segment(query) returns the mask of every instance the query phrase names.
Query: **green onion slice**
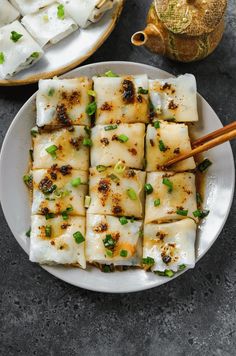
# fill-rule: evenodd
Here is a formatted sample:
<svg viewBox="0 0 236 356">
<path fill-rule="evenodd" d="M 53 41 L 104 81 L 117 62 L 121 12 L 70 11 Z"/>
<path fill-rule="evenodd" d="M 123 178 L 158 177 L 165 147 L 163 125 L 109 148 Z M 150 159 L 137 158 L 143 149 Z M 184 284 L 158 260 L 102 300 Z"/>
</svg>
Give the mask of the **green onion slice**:
<svg viewBox="0 0 236 356">
<path fill-rule="evenodd" d="M 75 240 L 76 243 L 79 244 L 85 241 L 85 239 L 81 232 L 79 231 L 78 231 L 74 233 L 73 236 Z"/>
<path fill-rule="evenodd" d="M 121 250 L 120 252 L 120 256 L 123 257 L 127 257 L 128 255 L 128 251 L 126 250 Z"/>
<path fill-rule="evenodd" d="M 35 58 L 35 59 L 39 57 L 40 53 L 38 52 L 33 52 L 30 57 Z"/>
<path fill-rule="evenodd" d="M 173 189 L 173 183 L 167 178 L 163 178 L 163 179 L 162 183 L 168 187 L 168 192 L 171 193 Z"/>
<path fill-rule="evenodd" d="M 153 125 L 155 129 L 159 129 L 160 127 L 160 122 L 159 121 L 155 121 L 153 124 Z"/>
<path fill-rule="evenodd" d="M 107 77 L 119 77 L 119 75 L 118 75 L 112 71 L 110 70 L 106 72 L 105 75 Z"/>
<path fill-rule="evenodd" d="M 142 264 L 152 266 L 155 264 L 155 260 L 151 257 L 145 257 L 147 258 L 142 258 Z"/>
<path fill-rule="evenodd" d="M 45 229 L 45 233 L 46 237 L 51 237 L 52 233 L 52 229 L 51 225 L 46 225 Z"/>
<path fill-rule="evenodd" d="M 204 159 L 197 167 L 200 172 L 204 172 L 206 169 L 212 165 L 212 162 L 208 159 Z"/>
<path fill-rule="evenodd" d="M 112 248 L 114 248 L 116 244 L 116 240 L 114 240 L 111 234 L 107 234 L 105 238 L 104 240 L 103 238 L 103 243 L 106 248 L 114 249 Z"/>
<path fill-rule="evenodd" d="M 207 215 L 208 217 L 208 215 L 210 211 L 208 210 L 199 210 L 199 209 L 193 212 L 194 217 L 197 217 L 201 219 L 205 218 Z"/>
<path fill-rule="evenodd" d="M 160 199 L 158 198 L 159 199 L 155 199 L 154 202 L 154 206 L 156 207 L 160 205 Z"/>
<path fill-rule="evenodd" d="M 120 217 L 119 220 L 122 226 L 123 225 L 124 225 L 128 223 L 128 219 L 125 217 Z"/>
<path fill-rule="evenodd" d="M 126 143 L 129 139 L 126 135 L 122 134 L 117 136 L 118 140 L 122 143 Z"/>
<path fill-rule="evenodd" d="M 79 177 L 77 178 L 76 178 L 71 181 L 71 185 L 74 187 L 76 187 L 80 185 L 81 183 L 81 178 Z"/>
<path fill-rule="evenodd" d="M 87 94 L 88 92 L 88 96 L 89 95 L 93 97 L 96 97 L 96 92 L 93 90 L 88 90 Z"/>
<path fill-rule="evenodd" d="M 95 114 L 97 107 L 97 105 L 95 101 L 92 101 L 94 102 L 89 103 L 86 108 L 86 112 L 89 116 L 93 116 L 91 115 Z"/>
<path fill-rule="evenodd" d="M 46 147 L 46 152 L 50 154 L 53 159 L 57 158 L 56 152 L 58 149 L 59 148 L 55 145 L 53 145 L 49 146 L 47 149 Z"/>
<path fill-rule="evenodd" d="M 112 173 L 113 174 L 108 175 L 108 177 L 116 183 L 119 183 L 120 182 L 120 178 L 116 176 L 116 175 Z"/>
<path fill-rule="evenodd" d="M 106 253 L 108 257 L 113 257 L 113 252 L 110 250 L 106 249 Z"/>
<path fill-rule="evenodd" d="M 92 140 L 89 138 L 84 138 L 83 141 L 83 145 L 86 146 L 92 146 Z"/>
<path fill-rule="evenodd" d="M 47 220 L 51 219 L 55 217 L 55 214 L 53 213 L 47 213 L 45 216 L 46 220 Z"/>
<path fill-rule="evenodd" d="M 64 6 L 61 4 L 59 6 L 58 4 L 57 11 L 57 17 L 62 20 L 64 20 L 65 16 Z"/>
<path fill-rule="evenodd" d="M 148 92 L 148 89 L 144 89 L 143 87 L 139 87 L 138 90 L 138 94 L 148 94 L 149 90 Z"/>
<path fill-rule="evenodd" d="M 26 233 L 25 235 L 30 238 L 31 234 L 31 228 L 29 228 L 29 229 Z"/>
<path fill-rule="evenodd" d="M 50 88 L 48 92 L 48 96 L 52 97 L 54 94 L 55 93 L 55 89 L 54 88 Z"/>
<path fill-rule="evenodd" d="M 103 172 L 108 168 L 105 166 L 101 165 L 97 165 L 96 168 L 98 172 Z"/>
<path fill-rule="evenodd" d="M 188 214 L 188 210 L 178 209 L 176 210 L 176 214 L 183 216 L 187 216 Z"/>
<path fill-rule="evenodd" d="M 118 128 L 118 125 L 116 124 L 112 125 L 109 125 L 104 127 L 104 130 L 107 131 L 114 130 Z"/>
<path fill-rule="evenodd" d="M 5 60 L 5 57 L 3 52 L 0 52 L 0 64 L 3 64 Z"/>
<path fill-rule="evenodd" d="M 84 203 L 86 209 L 87 208 L 90 206 L 91 201 L 91 197 L 90 196 L 86 196 L 85 199 L 85 205 Z"/>
<path fill-rule="evenodd" d="M 119 174 L 123 174 L 125 172 L 126 168 L 122 161 L 120 161 L 115 165 L 114 169 L 115 173 Z"/>
<path fill-rule="evenodd" d="M 161 152 L 165 152 L 166 151 L 166 147 L 163 141 L 161 140 L 159 140 L 159 148 Z"/>
<path fill-rule="evenodd" d="M 127 193 L 128 197 L 132 200 L 137 200 L 137 195 L 134 189 L 133 188 L 129 188 L 128 190 L 127 188 Z"/>
<path fill-rule="evenodd" d="M 153 192 L 153 188 L 151 184 L 150 183 L 146 183 L 144 187 L 145 191 L 147 195 L 151 194 Z"/>
<path fill-rule="evenodd" d="M 23 38 L 23 35 L 19 33 L 18 33 L 15 31 L 11 31 L 11 34 L 10 39 L 14 42 L 16 43 L 22 36 Z"/>
</svg>

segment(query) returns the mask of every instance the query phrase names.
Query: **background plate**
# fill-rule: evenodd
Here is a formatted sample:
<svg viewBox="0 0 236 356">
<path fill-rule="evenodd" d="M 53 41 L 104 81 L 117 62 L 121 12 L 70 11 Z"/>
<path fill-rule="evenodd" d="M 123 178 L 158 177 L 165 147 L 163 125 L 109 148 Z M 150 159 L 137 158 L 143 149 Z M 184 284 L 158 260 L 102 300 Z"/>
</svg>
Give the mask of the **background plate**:
<svg viewBox="0 0 236 356">
<path fill-rule="evenodd" d="M 6 80 L 0 79 L 0 85 L 4 86 L 23 85 L 33 83 L 43 78 L 49 78 L 66 72 L 74 68 L 83 62 L 95 52 L 104 42 L 111 33 L 115 26 L 122 11 L 124 4 L 124 0 L 118 0 L 114 8 L 106 13 L 98 23 L 92 24 L 87 29 L 79 29 L 61 41 L 45 50 L 45 54 L 41 60 L 31 67 L 18 73 L 10 79 Z"/>
<path fill-rule="evenodd" d="M 28 253 L 29 249 L 29 239 L 24 235 L 30 225 L 30 204 L 27 189 L 22 181 L 22 177 L 27 170 L 28 152 L 31 145 L 30 129 L 35 125 L 35 93 L 24 105 L 14 119 L 6 135 L 2 148 L 0 160 L 0 192 L 2 207 L 9 226 L 16 239 L 23 249 Z M 208 251 L 220 233 L 228 216 L 233 197 L 235 177 L 234 162 L 231 148 L 229 142 L 211 150 L 205 154 L 213 163 L 206 175 L 206 190 L 204 206 L 210 210 L 210 214 L 199 227 L 196 246 L 196 256 L 198 260 Z M 140 270 L 131 270 L 106 274 L 93 267 L 88 267 L 86 271 L 73 268 L 43 266 L 44 269 L 58 278 L 76 286 L 91 290 L 105 292 L 132 292 L 152 288 L 173 280 Z M 127 62 L 106 62 L 97 63 L 78 68 L 64 75 L 65 79 L 83 75 L 91 76 L 105 72 L 110 69 L 120 74 L 146 74 L 151 78 L 168 78 L 171 74 L 156 68 L 142 64 Z M 199 122 L 193 126 L 193 134 L 198 137 L 222 127 L 220 120 L 207 102 L 198 94 L 198 100 Z"/>
</svg>

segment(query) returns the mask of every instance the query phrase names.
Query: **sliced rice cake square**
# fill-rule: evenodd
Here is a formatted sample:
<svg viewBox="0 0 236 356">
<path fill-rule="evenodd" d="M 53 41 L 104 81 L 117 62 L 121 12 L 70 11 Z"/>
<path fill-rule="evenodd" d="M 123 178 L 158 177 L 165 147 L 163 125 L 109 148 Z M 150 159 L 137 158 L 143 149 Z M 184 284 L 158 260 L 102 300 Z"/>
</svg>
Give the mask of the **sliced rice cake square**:
<svg viewBox="0 0 236 356">
<path fill-rule="evenodd" d="M 146 195 L 145 222 L 146 224 L 155 222 L 160 223 L 183 219 L 189 217 L 194 218 L 193 212 L 197 210 L 196 196 L 195 177 L 194 173 L 182 172 L 184 173 L 164 172 L 153 172 L 147 174 L 147 184 L 150 193 Z"/>
<path fill-rule="evenodd" d="M 33 215 L 31 221 L 30 248 L 30 261 L 42 264 L 54 264 L 77 265 L 84 269 L 86 268 L 85 249 L 85 217 L 72 216 L 65 222 L 61 216 L 59 216 L 49 220 L 46 220 L 45 216 L 39 215 Z"/>
<path fill-rule="evenodd" d="M 76 215 L 85 216 L 85 209 L 84 205 L 88 187 L 88 173 L 84 171 L 74 170 L 69 165 L 60 167 L 54 166 L 49 170 L 43 169 L 35 170 L 32 172 L 33 176 L 33 195 L 32 214 L 42 214 L 49 218 L 51 214 L 62 214 L 66 221 L 68 215 Z"/>
<path fill-rule="evenodd" d="M 72 18 L 68 16 L 65 10 L 63 4 L 55 3 L 47 7 L 46 7 L 39 11 L 34 13 L 25 15 L 22 19 L 22 23 L 35 40 L 43 47 L 48 44 L 54 44 L 60 41 L 69 35 L 73 32 L 78 29 L 78 27 Z"/>
<path fill-rule="evenodd" d="M 88 170 L 89 166 L 89 148 L 90 140 L 87 133 L 86 127 L 80 126 L 71 126 L 73 127 L 53 131 L 51 132 L 46 132 L 35 134 L 35 137 L 33 137 L 33 158 L 34 156 L 33 167 L 34 169 L 49 168 L 56 163 L 60 167 L 66 165 L 70 165 L 73 169 L 84 170 Z"/>
<path fill-rule="evenodd" d="M 177 122 L 191 122 L 198 121 L 197 100 L 197 90 L 196 81 L 195 77 L 191 74 L 185 74 L 175 78 L 149 80 L 149 90 L 150 98 L 153 110 L 152 117 L 167 120 L 174 120 Z"/>
<path fill-rule="evenodd" d="M 55 2 L 55 0 L 10 0 L 12 4 L 16 7 L 23 16 L 27 14 L 30 14 L 38 11 L 42 8 Z"/>
<path fill-rule="evenodd" d="M 88 93 L 92 88 L 92 81 L 86 77 L 79 77 L 81 78 L 65 79 L 58 79 L 58 78 L 43 80 L 39 80 L 39 88 L 36 99 L 37 120 L 36 122 L 39 127 L 44 126 L 52 127 L 76 125 L 90 125 L 90 119 L 86 111 L 87 106 L 90 102 L 90 98 Z"/>
<path fill-rule="evenodd" d="M 189 136 L 188 131 L 188 126 L 184 124 L 169 123 L 162 121 L 157 121 L 152 125 L 148 125 L 147 129 L 146 138 L 146 158 L 147 164 L 146 171 L 156 171 L 163 170 L 163 166 L 169 161 L 179 155 L 187 153 L 191 151 L 191 145 Z M 170 168 L 174 171 L 185 171 L 195 169 L 196 165 L 193 157 L 191 157 L 174 165 Z"/>
<path fill-rule="evenodd" d="M 176 272 L 188 268 L 194 268 L 195 264 L 195 251 L 196 229 L 196 223 L 191 219 L 185 219 L 180 221 L 166 224 L 148 224 L 144 226 L 143 243 L 143 264 L 146 269 L 151 268 L 152 271 L 157 271 L 164 275 L 168 275 L 172 276 L 172 272 Z"/>
<path fill-rule="evenodd" d="M 109 168 L 102 172 L 100 172 L 95 168 L 90 168 L 90 178 L 89 189 L 91 202 L 87 213 L 106 215 L 106 214 L 120 216 L 127 216 L 139 218 L 143 218 L 144 192 L 144 188 L 146 173 L 141 171 L 137 171 L 130 169 L 126 169 L 120 174 L 117 173 L 117 169 Z"/>
<path fill-rule="evenodd" d="M 20 15 L 18 11 L 6 0 L 0 0 L 0 10 L 1 8 L 0 15 L 0 27 L 2 27 L 14 21 L 19 18 Z"/>
<path fill-rule="evenodd" d="M 112 264 L 116 266 L 120 265 L 127 266 L 135 266 L 140 265 L 142 256 L 142 221 L 132 221 L 123 217 L 119 219 L 119 218 L 111 216 L 87 214 L 86 250 L 86 258 L 89 263 L 98 263 L 108 265 Z"/>
<path fill-rule="evenodd" d="M 145 128 L 145 124 L 140 123 L 138 124 L 127 124 L 97 125 L 92 129 L 91 138 L 93 144 L 91 150 L 91 166 L 103 165 L 106 166 L 114 166 L 118 161 L 122 161 L 122 163 L 128 167 L 139 169 L 142 169 L 144 164 L 144 146 Z"/>
<path fill-rule="evenodd" d="M 148 80 L 147 75 L 141 75 L 139 76 L 105 77 L 94 77 L 94 90 L 96 94 L 97 111 L 96 112 L 96 124 L 132 123 L 147 123 L 149 120 L 149 109 L 148 86 Z"/>
</svg>

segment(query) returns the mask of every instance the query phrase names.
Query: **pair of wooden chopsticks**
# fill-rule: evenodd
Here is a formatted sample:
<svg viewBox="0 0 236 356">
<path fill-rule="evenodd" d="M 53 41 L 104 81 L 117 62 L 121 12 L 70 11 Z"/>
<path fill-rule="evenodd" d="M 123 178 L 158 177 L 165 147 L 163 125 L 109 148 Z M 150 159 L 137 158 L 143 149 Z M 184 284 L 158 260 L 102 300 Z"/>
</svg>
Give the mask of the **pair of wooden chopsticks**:
<svg viewBox="0 0 236 356">
<path fill-rule="evenodd" d="M 164 165 L 165 169 L 176 163 L 193 156 L 197 154 L 201 153 L 221 144 L 225 142 L 233 139 L 236 138 L 236 121 L 235 121 L 230 124 L 203 137 L 198 139 L 192 143 L 192 150 L 186 154 L 180 155 L 169 161 Z"/>
</svg>

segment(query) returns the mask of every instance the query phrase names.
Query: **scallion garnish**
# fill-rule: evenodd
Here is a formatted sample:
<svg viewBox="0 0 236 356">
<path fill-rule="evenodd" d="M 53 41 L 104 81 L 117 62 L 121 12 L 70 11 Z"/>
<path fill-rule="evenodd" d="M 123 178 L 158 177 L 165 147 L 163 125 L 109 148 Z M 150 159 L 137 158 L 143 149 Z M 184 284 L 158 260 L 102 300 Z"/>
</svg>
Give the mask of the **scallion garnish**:
<svg viewBox="0 0 236 356">
<path fill-rule="evenodd" d="M 160 199 L 155 199 L 154 202 L 154 206 L 156 207 L 160 205 Z"/>
<path fill-rule="evenodd" d="M 50 154 L 53 159 L 57 158 L 56 152 L 58 149 L 59 148 L 55 145 L 52 145 L 46 148 L 46 152 Z"/>
<path fill-rule="evenodd" d="M 178 266 L 178 270 L 181 271 L 185 269 L 186 267 L 186 265 L 184 264 L 182 264 Z"/>
<path fill-rule="evenodd" d="M 181 209 L 177 209 L 176 212 L 176 214 L 183 216 L 187 216 L 188 214 L 188 210 Z"/>
<path fill-rule="evenodd" d="M 208 217 L 208 215 L 210 211 L 208 210 L 199 210 L 199 209 L 193 212 L 194 217 L 197 217 L 201 219 L 205 218 L 207 215 Z"/>
<path fill-rule="evenodd" d="M 153 192 L 153 188 L 151 184 L 150 183 L 146 183 L 144 187 L 145 191 L 147 195 L 151 194 Z"/>
<path fill-rule="evenodd" d="M 116 244 L 116 240 L 113 239 L 111 234 L 107 234 L 105 238 L 104 240 L 103 238 L 103 243 L 106 248 L 112 249 L 114 248 Z"/>
<path fill-rule="evenodd" d="M 90 127 L 86 126 L 85 125 L 84 130 L 89 137 L 90 137 L 91 133 L 91 131 Z"/>
<path fill-rule="evenodd" d="M 107 249 L 106 252 L 107 256 L 109 257 L 113 257 L 113 252 L 112 251 Z"/>
<path fill-rule="evenodd" d="M 36 59 L 37 58 L 39 57 L 40 53 L 38 52 L 33 52 L 31 55 L 31 57 Z"/>
<path fill-rule="evenodd" d="M 132 188 L 128 188 L 130 189 L 126 189 L 128 190 L 126 191 L 128 196 L 131 200 L 137 200 L 137 195 L 134 189 Z"/>
<path fill-rule="evenodd" d="M 50 213 L 50 212 L 45 215 L 46 220 L 47 220 L 51 219 L 55 217 L 55 214 L 54 213 Z"/>
<path fill-rule="evenodd" d="M 148 94 L 148 89 L 144 89 L 143 87 L 139 87 L 138 90 L 138 94 Z"/>
<path fill-rule="evenodd" d="M 73 208 L 71 204 L 70 206 L 66 208 L 66 210 L 61 213 L 63 220 L 68 220 L 69 216 L 69 213 L 73 211 Z"/>
<path fill-rule="evenodd" d="M 117 136 L 117 137 L 120 142 L 125 143 L 130 139 L 125 135 L 123 134 L 120 135 Z"/>
<path fill-rule="evenodd" d="M 159 140 L 159 149 L 161 152 L 165 152 L 167 148 L 166 147 L 163 141 L 161 140 Z"/>
<path fill-rule="evenodd" d="M 119 161 L 114 167 L 114 169 L 115 173 L 119 174 L 123 174 L 125 172 L 126 168 L 124 164 L 123 165 L 122 161 Z"/>
<path fill-rule="evenodd" d="M 124 225 L 128 223 L 128 219 L 125 217 L 120 217 L 119 220 L 122 226 L 123 225 Z"/>
<path fill-rule="evenodd" d="M 71 181 L 71 183 L 72 187 L 76 187 L 80 185 L 81 183 L 81 178 L 79 177 L 74 179 Z"/>
<path fill-rule="evenodd" d="M 119 183 L 120 181 L 119 177 L 118 177 L 114 174 L 113 173 L 107 176 L 115 182 L 115 183 Z"/>
<path fill-rule="evenodd" d="M 52 227 L 50 225 L 46 225 L 45 228 L 45 233 L 46 237 L 51 237 L 52 233 Z"/>
<path fill-rule="evenodd" d="M 88 96 L 89 95 L 93 97 L 96 97 L 96 92 L 93 90 L 88 90 L 87 94 L 88 92 Z"/>
<path fill-rule="evenodd" d="M 200 205 L 203 201 L 201 196 L 200 193 L 197 192 L 196 195 L 197 204 Z"/>
<path fill-rule="evenodd" d="M 64 20 L 65 16 L 64 6 L 61 4 L 59 6 L 58 4 L 57 11 L 57 17 L 62 20 Z"/>
<path fill-rule="evenodd" d="M 90 205 L 91 201 L 91 197 L 90 196 L 86 196 L 85 199 L 85 205 L 84 203 L 85 208 L 88 208 Z"/>
<path fill-rule="evenodd" d="M 48 96 L 52 97 L 54 94 L 55 93 L 55 89 L 54 88 L 50 88 L 48 92 Z"/>
<path fill-rule="evenodd" d="M 79 244 L 85 241 L 85 239 L 81 232 L 79 231 L 78 231 L 74 233 L 73 236 L 75 240 L 76 243 Z"/>
<path fill-rule="evenodd" d="M 3 52 L 0 52 L 0 64 L 3 64 L 5 60 L 5 57 Z"/>
<path fill-rule="evenodd" d="M 86 108 L 86 112 L 89 116 L 93 116 L 91 115 L 95 114 L 97 107 L 97 105 L 95 101 L 92 101 L 94 102 L 89 103 Z"/>
<path fill-rule="evenodd" d="M 38 133 L 39 135 L 39 132 L 37 128 L 32 128 L 31 131 L 31 135 L 32 137 L 36 137 L 37 135 Z"/>
<path fill-rule="evenodd" d="M 147 256 L 146 258 L 142 258 L 142 264 L 152 266 L 155 264 L 155 260 L 151 257 Z"/>
<path fill-rule="evenodd" d="M 101 165 L 97 165 L 96 168 L 98 172 L 103 172 L 108 168 L 105 166 Z"/>
<path fill-rule="evenodd" d="M 26 185 L 29 189 L 32 189 L 33 187 L 33 178 L 32 174 L 27 174 L 29 175 L 24 175 L 23 178 L 23 180 Z"/>
<path fill-rule="evenodd" d="M 15 31 L 11 31 L 11 35 L 10 38 L 13 42 L 17 42 L 23 35 L 19 33 L 18 33 Z"/>
<path fill-rule="evenodd" d="M 212 162 L 208 159 L 204 159 L 197 167 L 200 172 L 204 172 L 206 169 L 212 165 Z"/>
<path fill-rule="evenodd" d="M 30 238 L 31 232 L 31 228 L 29 228 L 29 229 L 25 234 L 26 236 Z"/>
<path fill-rule="evenodd" d="M 84 138 L 83 141 L 83 145 L 86 146 L 92 146 L 92 140 L 89 138 Z"/>
<path fill-rule="evenodd" d="M 102 267 L 102 271 L 105 273 L 110 273 L 111 271 L 111 269 L 109 265 L 105 265 Z"/>
<path fill-rule="evenodd" d="M 109 125 L 104 127 L 104 130 L 107 131 L 113 130 L 117 129 L 118 125 L 114 124 L 115 125 Z"/>
<path fill-rule="evenodd" d="M 163 178 L 163 179 L 162 183 L 168 187 L 168 192 L 171 193 L 173 189 L 173 183 L 167 178 Z"/>
<path fill-rule="evenodd" d="M 112 71 L 110 70 L 106 72 L 105 75 L 107 77 L 119 77 L 119 75 L 118 75 Z"/>
<path fill-rule="evenodd" d="M 155 121 L 153 124 L 154 128 L 156 129 L 160 128 L 160 122 L 159 121 Z"/>
<path fill-rule="evenodd" d="M 165 272 L 165 276 L 166 276 L 170 278 L 174 276 L 175 272 L 171 270 L 165 270 L 164 274 Z"/>
<path fill-rule="evenodd" d="M 128 251 L 126 250 L 121 250 L 120 252 L 120 256 L 123 257 L 127 257 L 128 255 Z"/>
<path fill-rule="evenodd" d="M 34 161 L 33 153 L 33 149 L 30 149 L 29 152 L 31 161 Z"/>
</svg>

